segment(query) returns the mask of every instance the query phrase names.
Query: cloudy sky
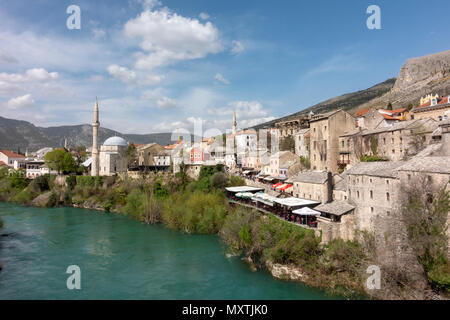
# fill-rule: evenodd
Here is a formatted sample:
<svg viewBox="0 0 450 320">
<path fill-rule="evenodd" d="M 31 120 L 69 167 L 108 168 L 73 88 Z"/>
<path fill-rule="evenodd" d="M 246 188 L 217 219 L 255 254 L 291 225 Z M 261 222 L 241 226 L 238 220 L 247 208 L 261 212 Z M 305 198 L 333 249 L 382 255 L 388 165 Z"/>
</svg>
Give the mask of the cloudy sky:
<svg viewBox="0 0 450 320">
<path fill-rule="evenodd" d="M 407 58 L 433 53 L 450 49 L 450 19 L 444 18 L 450 11 L 449 0 L 407 1 L 371 1 L 355 0 L 337 1 L 189 0 L 105 0 L 89 1 L 33 0 L 2 1 L 0 9 L 0 116 L 25 120 L 40 126 L 51 126 L 90 123 L 95 96 L 99 99 L 101 125 L 126 133 L 168 132 L 178 128 L 191 128 L 193 123 L 201 120 L 205 128 L 230 129 L 233 110 L 237 112 L 239 127 L 246 127 L 297 111 L 337 95 L 366 88 L 396 75 Z M 366 27 L 367 7 L 376 3 L 381 9 L 382 30 L 370 30 Z M 74 3 L 81 8 L 81 29 L 68 29 L 66 8 Z M 435 10 L 436 16 L 428 15 Z"/>
</svg>

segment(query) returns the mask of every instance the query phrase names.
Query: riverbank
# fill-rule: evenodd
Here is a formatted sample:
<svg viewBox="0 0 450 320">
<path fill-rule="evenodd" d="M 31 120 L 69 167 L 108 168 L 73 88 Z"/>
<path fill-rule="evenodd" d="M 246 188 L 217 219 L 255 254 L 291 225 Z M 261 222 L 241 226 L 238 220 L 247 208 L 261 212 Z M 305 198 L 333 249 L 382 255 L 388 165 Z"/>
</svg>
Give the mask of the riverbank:
<svg viewBox="0 0 450 320">
<path fill-rule="evenodd" d="M 135 179 L 112 177 L 68 176 L 70 177 L 50 176 L 40 177 L 30 182 L 17 175 L 0 175 L 0 193 L 3 200 L 23 205 L 45 207 L 72 207 L 98 210 L 123 214 L 148 224 L 162 223 L 167 227 L 184 233 L 197 234 L 218 234 L 227 245 L 230 251 L 244 256 L 252 269 L 268 269 L 274 277 L 287 280 L 300 281 L 310 286 L 323 289 L 330 293 L 349 298 L 365 296 L 370 297 L 372 293 L 366 289 L 367 267 L 376 262 L 373 252 L 374 243 L 369 234 L 362 233 L 357 236 L 358 241 L 349 241 L 335 240 L 323 246 L 314 232 L 246 208 L 231 206 L 225 199 L 223 188 L 229 185 L 238 185 L 244 183 L 233 177 L 228 177 L 220 166 L 202 171 L 198 180 L 190 180 L 183 172 L 175 176 L 166 174 L 145 176 Z"/>
</svg>

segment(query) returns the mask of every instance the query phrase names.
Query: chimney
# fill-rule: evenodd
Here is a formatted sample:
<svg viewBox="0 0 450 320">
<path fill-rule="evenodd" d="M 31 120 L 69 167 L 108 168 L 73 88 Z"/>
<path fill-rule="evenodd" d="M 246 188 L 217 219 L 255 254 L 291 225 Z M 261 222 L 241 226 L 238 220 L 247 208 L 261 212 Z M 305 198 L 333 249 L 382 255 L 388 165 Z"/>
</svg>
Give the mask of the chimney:
<svg viewBox="0 0 450 320">
<path fill-rule="evenodd" d="M 325 203 L 329 203 L 333 201 L 333 176 L 331 171 L 328 171 L 327 174 L 327 202 Z"/>
</svg>

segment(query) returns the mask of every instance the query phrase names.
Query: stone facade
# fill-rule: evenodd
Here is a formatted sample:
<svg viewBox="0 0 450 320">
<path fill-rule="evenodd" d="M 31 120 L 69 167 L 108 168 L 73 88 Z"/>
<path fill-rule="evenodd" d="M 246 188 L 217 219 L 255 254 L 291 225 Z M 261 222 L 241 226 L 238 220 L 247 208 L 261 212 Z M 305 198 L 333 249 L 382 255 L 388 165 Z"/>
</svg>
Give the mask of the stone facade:
<svg viewBox="0 0 450 320">
<path fill-rule="evenodd" d="M 302 157 L 309 158 L 310 154 L 310 132 L 309 134 L 310 129 L 308 128 L 306 129 L 302 129 L 297 132 L 294 137 L 295 143 L 295 154 L 300 157 Z"/>
<path fill-rule="evenodd" d="M 339 136 L 354 129 L 356 125 L 355 119 L 348 113 L 342 110 L 338 110 L 322 115 L 312 117 L 310 124 L 310 150 L 311 156 L 310 160 L 312 169 L 316 171 L 331 171 L 337 174 L 338 170 L 339 148 Z"/>
<path fill-rule="evenodd" d="M 127 172 L 127 161 L 126 152 L 127 146 L 119 145 L 102 145 L 100 150 L 99 169 L 99 175 L 104 176 L 109 176 L 125 172 Z"/>
</svg>

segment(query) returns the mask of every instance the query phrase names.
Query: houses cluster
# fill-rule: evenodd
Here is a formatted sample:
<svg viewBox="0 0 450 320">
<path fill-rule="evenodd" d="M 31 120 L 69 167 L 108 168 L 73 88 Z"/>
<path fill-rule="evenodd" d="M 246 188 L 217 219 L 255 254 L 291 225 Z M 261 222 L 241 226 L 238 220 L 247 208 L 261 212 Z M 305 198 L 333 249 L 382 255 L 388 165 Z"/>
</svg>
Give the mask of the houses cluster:
<svg viewBox="0 0 450 320">
<path fill-rule="evenodd" d="M 57 172 L 50 170 L 44 162 L 44 158 L 47 153 L 53 150 L 53 148 L 47 147 L 38 150 L 38 151 L 31 153 L 26 152 L 25 155 L 15 152 L 11 150 L 0 150 L 0 167 L 6 167 L 12 170 L 18 170 L 24 174 L 28 179 L 34 179 L 37 177 L 47 174 L 56 174 Z"/>
<path fill-rule="evenodd" d="M 353 114 L 341 109 L 319 114 L 313 113 L 275 123 L 272 127 L 257 131 L 249 129 L 238 130 L 235 113 L 233 117 L 231 133 L 192 141 L 183 141 L 180 137 L 173 145 L 162 146 L 156 143 L 135 144 L 135 155 L 131 162 L 128 152 L 130 143 L 120 137 L 110 137 L 98 147 L 98 102 L 94 114 L 92 157 L 84 163 L 91 175 L 116 175 L 124 173 L 159 171 L 177 174 L 182 168 L 193 178 L 197 178 L 202 167 L 222 164 L 231 174 L 243 176 L 251 190 L 229 190 L 233 199 L 276 214 L 290 221 L 320 230 L 324 243 L 334 238 L 353 239 L 356 230 L 367 230 L 376 232 L 398 210 L 406 188 L 419 184 L 425 194 L 431 195 L 443 188 L 449 188 L 450 172 L 450 98 L 430 94 L 422 98 L 418 106 L 393 110 L 369 108 L 360 110 Z M 37 151 L 31 158 L 10 151 L 0 150 L 0 164 L 16 168 L 25 168 L 28 177 L 32 178 L 49 172 L 43 161 L 43 157 L 51 148 Z"/>
<path fill-rule="evenodd" d="M 405 193 L 410 188 L 420 188 L 421 192 L 430 199 L 442 188 L 450 189 L 450 110 L 449 97 L 439 97 L 434 94 L 422 98 L 418 107 L 392 110 L 368 108 L 351 114 L 343 110 L 336 110 L 323 114 L 311 114 L 299 119 L 276 123 L 273 129 L 281 139 L 290 137 L 295 143 L 294 153 L 285 150 L 270 157 L 267 168 L 244 168 L 242 175 L 251 177 L 252 172 L 257 174 L 247 180 L 252 186 L 264 188 L 265 197 L 257 194 L 249 196 L 248 192 L 233 194 L 233 199 L 273 212 L 289 221 L 301 221 L 312 213 L 305 210 L 302 216 L 298 207 L 284 207 L 275 199 L 284 197 L 315 202 L 303 206 L 316 212 L 308 223 L 320 230 L 324 243 L 334 238 L 353 239 L 356 230 L 365 230 L 382 234 L 386 223 L 392 223 L 392 217 L 399 213 Z M 303 164 L 302 159 L 308 159 L 309 169 Z M 293 165 L 300 159 L 300 167 Z M 263 187 L 270 182 L 269 188 Z"/>
</svg>

